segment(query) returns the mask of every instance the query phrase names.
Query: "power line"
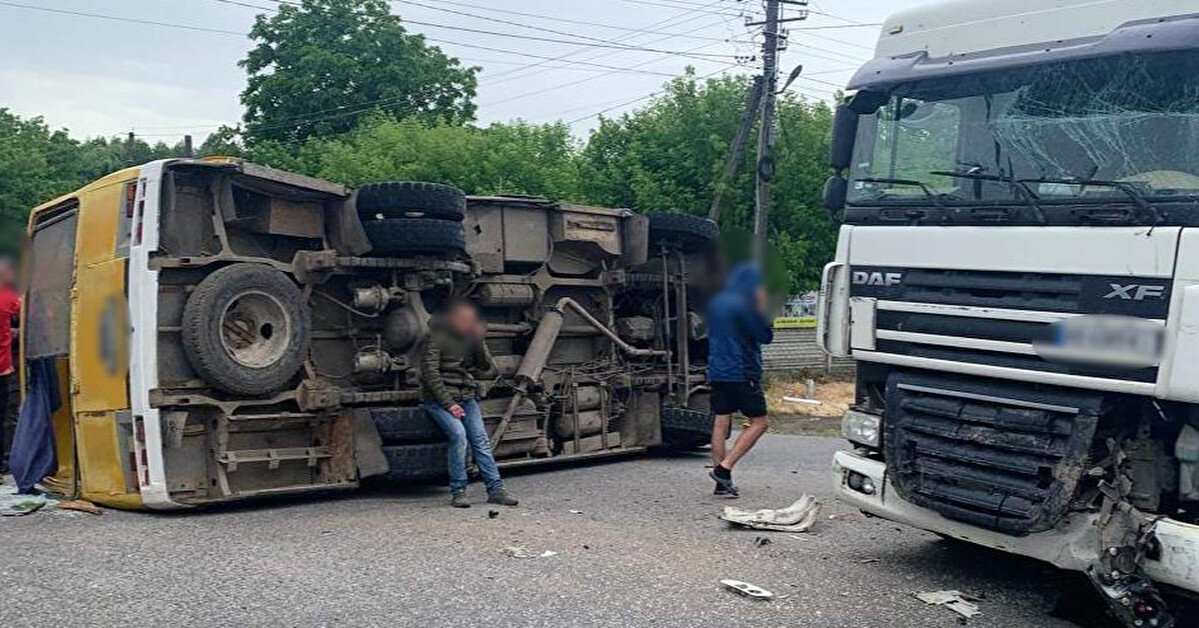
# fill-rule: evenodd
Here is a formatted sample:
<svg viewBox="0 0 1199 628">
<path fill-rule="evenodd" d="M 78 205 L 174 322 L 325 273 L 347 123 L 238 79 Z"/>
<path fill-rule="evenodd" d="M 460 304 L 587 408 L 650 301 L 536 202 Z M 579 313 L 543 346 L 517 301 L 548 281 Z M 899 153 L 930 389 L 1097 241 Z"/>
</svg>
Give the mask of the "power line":
<svg viewBox="0 0 1199 628">
<path fill-rule="evenodd" d="M 5 6 L 36 11 L 121 22 L 134 23 L 202 32 L 247 37 L 247 33 L 221 29 L 209 28 L 183 24 L 108 15 L 30 5 L 0 0 L 0 5 Z"/>
<path fill-rule="evenodd" d="M 650 29 L 673 23 L 677 26 L 703 18 L 704 14 L 690 14 L 686 12 L 682 12 L 677 15 L 653 23 L 646 28 Z M 500 73 L 492 77 L 491 84 L 495 84 L 494 79 L 518 74 L 525 69 L 531 69 L 543 66 L 545 63 L 534 63 L 525 68 L 520 68 Z M 608 51 L 587 57 L 583 60 L 589 61 L 618 54 L 617 52 Z M 554 58 L 560 60 L 572 57 L 585 51 L 582 49 L 569 52 Z M 630 33 L 618 37 L 619 42 L 638 37 L 638 33 Z M 651 44 L 663 41 L 670 37 L 662 37 L 643 42 L 645 44 Z M 702 26 L 687 32 L 690 33 L 704 30 L 708 26 Z M 505 82 L 530 75 L 520 75 L 506 80 Z M 715 5 L 723 0 L 713 0 L 710 4 Z"/>
<path fill-rule="evenodd" d="M 672 0 L 661 0 L 658 2 L 653 2 L 646 0 L 619 0 L 622 2 L 641 5 L 663 7 L 675 9 L 686 9 L 690 11 L 730 17 L 744 17 L 746 13 L 736 13 L 725 11 L 717 11 L 703 8 L 702 5 L 696 5 L 688 3 L 676 4 L 665 4 Z"/>
<path fill-rule="evenodd" d="M 649 34 L 662 34 L 672 37 L 714 41 L 727 41 L 727 38 L 709 37 L 698 36 L 687 33 L 678 33 L 652 30 L 648 28 L 641 29 L 604 23 L 516 11 L 461 2 L 451 2 L 444 0 L 441 3 L 457 6 L 462 6 L 491 12 L 580 25 L 623 31 L 634 34 L 640 33 Z M 440 11 L 455 12 L 445 8 L 422 4 L 408 0 L 392 0 L 397 3 L 413 5 Z M 474 16 L 483 19 L 494 20 L 494 18 L 483 16 Z M 471 14 L 461 13 L 465 15 Z"/>
<path fill-rule="evenodd" d="M 570 125 L 598 116 L 599 116 L 614 110 L 652 98 L 662 93 L 666 89 L 664 88 L 632 100 L 623 102 L 619 104 L 606 108 L 591 114 L 570 120 L 565 124 Z M 727 72 L 729 68 L 723 68 L 712 73 L 699 77 L 701 79 L 706 79 Z"/>
<path fill-rule="evenodd" d="M 584 35 L 516 22 L 443 7 L 433 6 L 409 0 L 393 0 L 397 3 L 414 6 L 487 21 L 514 26 L 521 28 L 580 38 L 610 44 L 620 42 L 611 40 L 591 37 Z M 404 20 L 413 23 L 420 23 L 409 19 Z M 728 41 L 724 39 L 716 39 L 716 41 Z M 518 13 L 527 16 L 532 14 Z M 703 38 L 711 40 L 716 38 Z"/>
</svg>

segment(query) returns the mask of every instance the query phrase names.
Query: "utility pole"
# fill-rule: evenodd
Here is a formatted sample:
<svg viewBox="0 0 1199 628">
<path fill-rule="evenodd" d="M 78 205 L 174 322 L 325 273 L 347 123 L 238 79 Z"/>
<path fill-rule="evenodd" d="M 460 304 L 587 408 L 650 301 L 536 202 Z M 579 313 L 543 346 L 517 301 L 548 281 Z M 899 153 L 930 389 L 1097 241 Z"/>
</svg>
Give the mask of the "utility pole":
<svg viewBox="0 0 1199 628">
<path fill-rule="evenodd" d="M 755 203 L 752 260 L 759 265 L 763 264 L 767 243 L 767 226 L 769 213 L 770 185 L 775 171 L 774 150 L 775 145 L 774 124 L 776 99 L 778 92 L 778 68 L 779 52 L 783 49 L 786 36 L 779 27 L 783 23 L 807 19 L 806 9 L 801 15 L 789 18 L 781 17 L 782 5 L 807 6 L 807 0 L 765 0 L 765 20 L 760 22 L 747 22 L 747 26 L 764 26 L 764 32 L 762 76 L 756 77 L 750 94 L 742 124 L 730 148 L 731 153 L 709 211 L 709 219 L 719 221 L 727 185 L 733 177 L 743 157 L 746 143 L 755 121 L 760 121 L 755 180 Z M 790 79 L 793 80 L 802 69 L 797 68 Z"/>
<path fill-rule="evenodd" d="M 191 158 L 195 156 L 193 144 L 193 137 L 189 134 L 184 136 L 183 147 L 183 157 Z"/>
<path fill-rule="evenodd" d="M 770 184 L 774 174 L 774 149 L 775 141 L 773 129 L 777 88 L 778 54 L 780 45 L 779 21 L 780 17 L 780 0 L 766 0 L 766 14 L 764 30 L 762 86 L 763 90 L 757 156 L 754 228 L 752 247 L 752 260 L 761 267 L 765 257 L 770 196 Z"/>
<path fill-rule="evenodd" d="M 741 125 L 730 148 L 730 157 L 726 164 L 721 180 L 716 187 L 716 193 L 709 210 L 708 219 L 719 222 L 724 201 L 728 191 L 727 186 L 733 178 L 744 156 L 746 145 L 754 123 L 758 118 L 763 91 L 763 82 L 761 77 L 755 77 L 754 83 L 751 89 Z"/>
</svg>

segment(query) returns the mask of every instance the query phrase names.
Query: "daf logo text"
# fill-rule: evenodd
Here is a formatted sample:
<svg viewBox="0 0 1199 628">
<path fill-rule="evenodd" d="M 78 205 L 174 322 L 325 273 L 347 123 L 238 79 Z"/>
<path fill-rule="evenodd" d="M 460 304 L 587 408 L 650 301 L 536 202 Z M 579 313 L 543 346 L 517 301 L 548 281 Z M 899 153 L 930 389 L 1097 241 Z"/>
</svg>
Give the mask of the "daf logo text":
<svg viewBox="0 0 1199 628">
<path fill-rule="evenodd" d="M 902 273 L 896 272 L 876 272 L 856 271 L 852 273 L 852 283 L 856 285 L 879 286 L 894 286 L 902 283 Z"/>
</svg>

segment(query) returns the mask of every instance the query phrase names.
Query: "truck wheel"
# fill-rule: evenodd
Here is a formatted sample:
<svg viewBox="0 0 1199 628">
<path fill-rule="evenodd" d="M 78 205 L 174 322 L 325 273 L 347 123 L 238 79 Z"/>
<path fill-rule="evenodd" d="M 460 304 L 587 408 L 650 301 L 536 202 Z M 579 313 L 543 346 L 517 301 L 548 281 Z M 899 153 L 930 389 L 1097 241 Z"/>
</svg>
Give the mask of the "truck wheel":
<svg viewBox="0 0 1199 628">
<path fill-rule="evenodd" d="M 214 387 L 233 394 L 263 396 L 279 391 L 295 376 L 308 352 L 310 323 L 308 309 L 298 288 L 285 274 L 268 266 L 256 264 L 234 264 L 215 271 L 202 280 L 185 303 L 182 320 L 182 338 L 184 351 L 196 373 Z"/>
<path fill-rule="evenodd" d="M 715 222 L 705 218 L 677 213 L 656 212 L 649 214 L 649 238 L 651 245 L 650 257 L 655 257 L 657 244 L 665 244 L 670 248 L 678 248 L 687 253 L 712 244 L 719 238 L 719 227 Z"/>
<path fill-rule="evenodd" d="M 411 182 L 405 181 L 376 183 L 363 186 L 357 190 L 357 210 L 362 219 L 419 217 L 455 221 L 462 221 L 465 215 L 466 201 L 464 193 L 460 190 L 451 186 L 426 182 Z"/>
<path fill-rule="evenodd" d="M 465 251 L 464 229 L 461 223 L 431 219 L 387 219 L 363 221 L 364 230 L 372 245 L 372 254 L 379 257 L 400 257 L 412 254 L 461 253 Z"/>
<path fill-rule="evenodd" d="M 448 477 L 447 443 L 390 446 L 382 447 L 391 468 L 385 477 L 394 482 L 407 482 L 440 480 Z"/>
<path fill-rule="evenodd" d="M 408 443 L 429 443 L 444 442 L 447 436 L 422 407 L 416 407 L 390 407 L 370 409 L 370 415 L 385 445 Z"/>
</svg>

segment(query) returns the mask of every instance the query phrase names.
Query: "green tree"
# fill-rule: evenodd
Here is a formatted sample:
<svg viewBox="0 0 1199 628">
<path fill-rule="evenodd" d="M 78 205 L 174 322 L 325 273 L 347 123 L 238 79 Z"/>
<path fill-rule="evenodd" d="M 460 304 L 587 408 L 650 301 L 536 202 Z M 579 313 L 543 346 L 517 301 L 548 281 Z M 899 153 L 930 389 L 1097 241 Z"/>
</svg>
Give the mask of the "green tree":
<svg viewBox="0 0 1199 628">
<path fill-rule="evenodd" d="M 668 84 L 665 93 L 645 108 L 614 119 L 602 119 L 598 129 L 593 132 L 580 157 L 580 197 L 596 204 L 631 207 L 643 211 L 676 211 L 705 216 L 743 113 L 750 81 L 747 77 L 722 77 L 701 82 L 691 73 Z M 837 234 L 822 208 L 820 191 L 828 172 L 826 165 L 832 113 L 824 102 L 811 103 L 786 94 L 778 102 L 779 133 L 769 226 L 772 248 L 786 268 L 790 290 L 808 290 L 818 285 L 820 268 L 832 256 Z M 754 152 L 751 147 L 726 195 L 727 202 L 721 222 L 727 232 L 746 234 L 751 230 L 754 202 Z"/>
<path fill-rule="evenodd" d="M 398 121 L 377 113 L 357 129 L 334 139 L 313 138 L 298 146 L 274 142 L 256 144 L 248 156 L 251 160 L 354 186 L 369 182 L 391 180 L 425 180 L 449 183 L 473 194 L 520 193 L 559 199 L 577 198 L 576 147 L 567 127 L 562 124 L 537 125 L 521 122 L 491 125 L 485 128 L 444 124 L 427 125 L 414 118 Z"/>
<path fill-rule="evenodd" d="M 385 111 L 399 118 L 414 117 L 427 124 L 468 122 L 473 119 L 477 68 L 465 67 L 425 42 L 423 36 L 408 34 L 385 0 L 302 0 L 301 4 L 282 3 L 274 16 L 258 15 L 249 35 L 257 44 L 240 63 L 249 76 L 247 86 L 241 95 L 247 140 L 295 141 L 313 136 L 327 138 L 350 131 L 374 111 Z"/>
</svg>

